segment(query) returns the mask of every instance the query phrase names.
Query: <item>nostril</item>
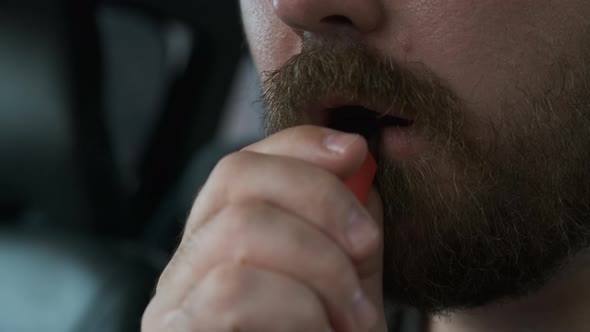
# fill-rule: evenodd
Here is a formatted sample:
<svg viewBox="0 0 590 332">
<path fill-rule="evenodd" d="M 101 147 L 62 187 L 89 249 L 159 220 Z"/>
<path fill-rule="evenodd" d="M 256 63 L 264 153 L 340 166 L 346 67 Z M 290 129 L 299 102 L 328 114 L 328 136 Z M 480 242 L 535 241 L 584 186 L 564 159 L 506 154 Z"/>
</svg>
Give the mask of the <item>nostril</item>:
<svg viewBox="0 0 590 332">
<path fill-rule="evenodd" d="M 345 16 L 339 15 L 331 15 L 333 16 L 328 16 L 322 19 L 321 20 L 322 23 L 325 23 L 337 25 L 350 25 L 350 26 L 354 25 L 354 24 L 351 19 Z"/>
<path fill-rule="evenodd" d="M 382 7 L 382 3 L 388 1 L 374 0 L 267 0 L 258 2 L 273 2 L 274 12 L 278 19 L 298 33 L 303 32 L 320 35 L 331 34 L 334 32 L 339 35 L 342 30 L 347 33 L 353 30 L 358 33 L 368 33 L 373 31 L 380 27 L 383 22 L 384 14 Z"/>
</svg>

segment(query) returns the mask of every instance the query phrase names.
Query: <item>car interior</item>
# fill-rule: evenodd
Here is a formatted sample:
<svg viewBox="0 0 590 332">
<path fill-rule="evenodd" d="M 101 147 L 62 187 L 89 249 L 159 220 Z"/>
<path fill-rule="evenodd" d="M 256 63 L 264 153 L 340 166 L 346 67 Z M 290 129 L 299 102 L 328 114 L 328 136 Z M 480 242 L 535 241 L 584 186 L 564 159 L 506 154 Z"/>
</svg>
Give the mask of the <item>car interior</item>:
<svg viewBox="0 0 590 332">
<path fill-rule="evenodd" d="M 0 332 L 139 331 L 142 314 L 152 295 L 159 276 L 178 244 L 186 218 L 197 193 L 218 160 L 223 156 L 262 136 L 259 83 L 241 29 L 238 1 L 151 0 L 4 0 L 0 7 Z"/>
</svg>

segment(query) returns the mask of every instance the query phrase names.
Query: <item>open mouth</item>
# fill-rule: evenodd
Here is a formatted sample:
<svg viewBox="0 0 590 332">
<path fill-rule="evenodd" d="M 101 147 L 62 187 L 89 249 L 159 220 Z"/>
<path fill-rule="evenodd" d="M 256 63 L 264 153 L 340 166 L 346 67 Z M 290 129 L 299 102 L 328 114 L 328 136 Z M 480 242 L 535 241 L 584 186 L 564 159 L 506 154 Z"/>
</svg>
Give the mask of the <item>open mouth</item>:
<svg viewBox="0 0 590 332">
<path fill-rule="evenodd" d="M 376 158 L 380 147 L 382 129 L 395 127 L 400 129 L 412 127 L 414 121 L 390 115 L 384 114 L 378 112 L 361 106 L 353 105 L 348 105 L 330 109 L 327 111 L 326 126 L 330 128 L 346 132 L 357 133 L 363 136 L 367 141 L 371 152 Z"/>
</svg>

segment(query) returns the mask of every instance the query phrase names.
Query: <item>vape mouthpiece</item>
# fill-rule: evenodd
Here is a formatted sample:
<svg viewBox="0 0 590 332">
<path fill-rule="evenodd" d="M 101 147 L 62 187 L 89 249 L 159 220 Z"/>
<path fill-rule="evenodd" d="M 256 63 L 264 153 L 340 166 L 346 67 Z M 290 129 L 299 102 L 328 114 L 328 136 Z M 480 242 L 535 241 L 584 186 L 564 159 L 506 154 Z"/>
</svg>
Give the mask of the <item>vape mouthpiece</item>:
<svg viewBox="0 0 590 332">
<path fill-rule="evenodd" d="M 365 204 L 376 173 L 377 167 L 376 157 L 378 158 L 381 128 L 376 113 L 359 106 L 350 106 L 348 107 L 342 107 L 332 110 L 331 118 L 328 126 L 333 129 L 339 130 L 345 132 L 355 133 L 359 134 L 365 138 L 369 148 L 369 152 L 366 159 L 357 173 L 353 176 L 344 182 L 348 187 L 356 196 L 361 203 Z"/>
<path fill-rule="evenodd" d="M 373 156 L 368 152 L 367 157 L 358 172 L 350 178 L 345 181 L 345 185 L 354 193 L 357 198 L 363 205 L 366 204 L 370 189 L 374 179 L 376 172 L 377 168 L 377 164 Z"/>
</svg>

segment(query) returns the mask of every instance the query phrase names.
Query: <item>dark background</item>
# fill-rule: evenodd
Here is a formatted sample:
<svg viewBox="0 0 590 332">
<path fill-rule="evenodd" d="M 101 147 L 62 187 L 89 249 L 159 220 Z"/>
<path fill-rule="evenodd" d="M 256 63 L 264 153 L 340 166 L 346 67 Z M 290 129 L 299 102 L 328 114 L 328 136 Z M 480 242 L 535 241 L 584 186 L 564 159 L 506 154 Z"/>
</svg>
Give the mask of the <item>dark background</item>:
<svg viewBox="0 0 590 332">
<path fill-rule="evenodd" d="M 57 331 L 138 331 L 141 315 L 151 296 L 158 276 L 175 248 L 187 214 L 198 189 L 217 160 L 225 154 L 259 137 L 260 104 L 256 102 L 259 88 L 241 28 L 238 0 L 196 1 L 126 0 L 92 1 L 82 0 L 4 1 L 0 2 L 0 332 Z"/>
</svg>

